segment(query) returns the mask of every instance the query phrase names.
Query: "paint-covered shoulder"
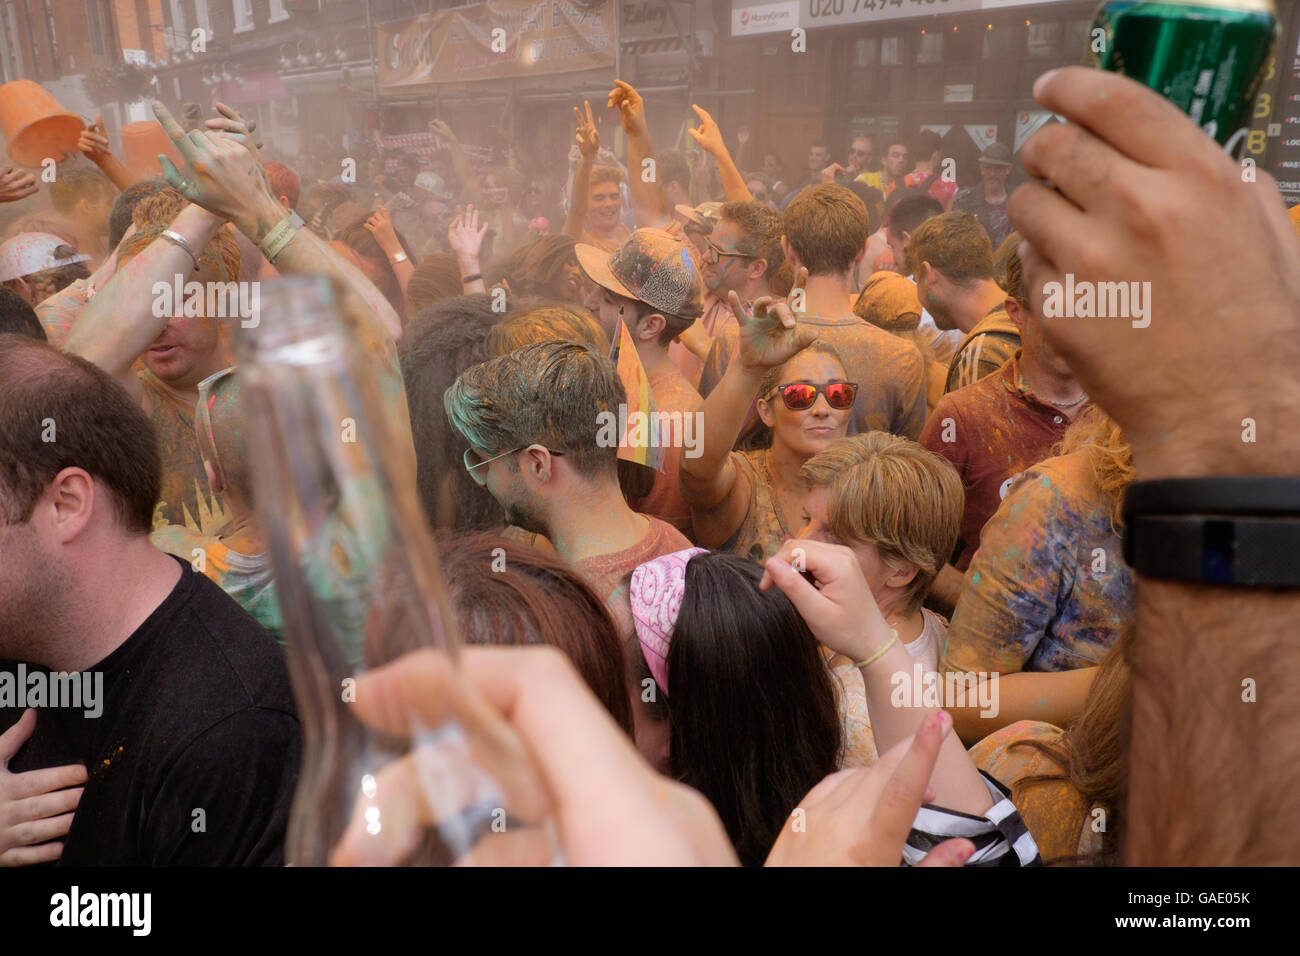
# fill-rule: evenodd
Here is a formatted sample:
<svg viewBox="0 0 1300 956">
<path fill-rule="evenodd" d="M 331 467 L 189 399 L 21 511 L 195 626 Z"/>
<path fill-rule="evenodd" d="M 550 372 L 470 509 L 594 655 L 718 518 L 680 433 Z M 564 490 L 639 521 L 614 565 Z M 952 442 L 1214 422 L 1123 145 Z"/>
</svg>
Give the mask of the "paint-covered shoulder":
<svg viewBox="0 0 1300 956">
<path fill-rule="evenodd" d="M 1023 472 L 1017 481 L 1016 486 L 1030 485 L 1043 490 L 1051 489 L 1055 495 L 1094 502 L 1101 498 L 1085 448 L 1064 455 L 1051 457 L 1039 462 Z"/>
<path fill-rule="evenodd" d="M 1060 739 L 1063 733 L 1061 728 L 1043 721 L 1020 720 L 988 735 L 971 748 L 969 754 L 974 764 L 1010 788 L 1026 777 L 1059 769 L 1049 757 L 1036 748 L 1016 745 L 1030 740 L 1050 745 Z"/>
</svg>

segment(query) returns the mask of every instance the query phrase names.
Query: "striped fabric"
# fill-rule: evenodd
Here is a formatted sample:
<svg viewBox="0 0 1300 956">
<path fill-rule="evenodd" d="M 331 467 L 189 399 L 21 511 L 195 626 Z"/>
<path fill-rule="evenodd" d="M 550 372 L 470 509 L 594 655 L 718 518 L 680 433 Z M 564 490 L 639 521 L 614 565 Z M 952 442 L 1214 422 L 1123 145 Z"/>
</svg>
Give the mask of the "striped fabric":
<svg viewBox="0 0 1300 956">
<path fill-rule="evenodd" d="M 945 392 L 952 392 L 976 382 L 1001 368 L 1020 347 L 1020 336 L 1018 331 L 1003 308 L 999 306 L 991 310 L 975 325 L 963 340 L 950 362 Z"/>
<path fill-rule="evenodd" d="M 995 803 L 982 817 L 928 805 L 922 807 L 918 812 L 904 848 L 903 863 L 907 866 L 914 866 L 933 848 L 944 841 L 955 838 L 966 838 L 973 842 L 977 849 L 966 866 L 1041 866 L 1041 858 L 1035 841 L 1010 798 L 1010 792 L 988 774 L 980 771 Z"/>
</svg>

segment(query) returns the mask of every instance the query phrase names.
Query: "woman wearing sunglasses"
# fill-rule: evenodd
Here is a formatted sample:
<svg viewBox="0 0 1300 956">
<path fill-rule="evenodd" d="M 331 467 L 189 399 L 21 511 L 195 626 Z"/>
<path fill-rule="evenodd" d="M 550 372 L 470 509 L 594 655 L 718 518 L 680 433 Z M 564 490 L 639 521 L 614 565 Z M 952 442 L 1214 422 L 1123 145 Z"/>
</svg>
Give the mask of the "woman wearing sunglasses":
<svg viewBox="0 0 1300 956">
<path fill-rule="evenodd" d="M 737 554 L 754 561 L 764 562 L 801 528 L 804 500 L 810 490 L 800 471 L 805 461 L 848 433 L 858 384 L 847 381 L 842 360 L 831 345 L 815 341 L 815 331 L 799 328 L 787 305 L 764 297 L 755 302 L 753 316 L 747 314 L 733 291 L 728 299 L 740 325 L 737 356 L 702 407 L 704 432 L 699 457 L 682 456 L 681 485 L 684 501 L 691 507 L 697 545 Z M 743 450 L 733 450 L 755 398 L 757 419 L 746 433 Z"/>
</svg>

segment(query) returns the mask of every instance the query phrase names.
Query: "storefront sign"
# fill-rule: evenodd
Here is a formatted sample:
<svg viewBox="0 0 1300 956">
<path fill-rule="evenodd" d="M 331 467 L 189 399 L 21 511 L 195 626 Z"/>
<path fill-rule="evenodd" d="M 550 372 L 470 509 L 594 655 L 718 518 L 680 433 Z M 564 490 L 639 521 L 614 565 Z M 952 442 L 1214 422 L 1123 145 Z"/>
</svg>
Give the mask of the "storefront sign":
<svg viewBox="0 0 1300 956">
<path fill-rule="evenodd" d="M 888 20 L 926 17 L 980 11 L 992 11 L 1019 6 L 1074 2 L 1076 0 L 798 0 L 794 2 L 759 4 L 735 2 L 732 8 L 732 36 L 792 30 L 795 26 L 806 29 L 845 25 L 856 25 Z"/>
<path fill-rule="evenodd" d="M 785 0 L 785 2 L 761 4 L 735 4 L 732 9 L 732 36 L 739 36 L 788 31 L 799 25 L 800 5 L 799 0 Z"/>
<path fill-rule="evenodd" d="M 438 83 L 546 75 L 613 66 L 614 60 L 614 27 L 610 0 L 579 4 L 569 0 L 492 0 L 481 4 L 423 15 L 413 20 L 376 26 L 381 94 L 408 94 Z"/>
</svg>

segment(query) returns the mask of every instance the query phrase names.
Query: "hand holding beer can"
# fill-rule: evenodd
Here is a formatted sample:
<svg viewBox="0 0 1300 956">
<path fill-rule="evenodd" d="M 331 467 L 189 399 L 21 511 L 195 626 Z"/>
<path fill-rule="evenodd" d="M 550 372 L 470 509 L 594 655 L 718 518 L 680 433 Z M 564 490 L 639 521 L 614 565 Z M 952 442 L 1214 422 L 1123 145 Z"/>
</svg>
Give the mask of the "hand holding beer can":
<svg viewBox="0 0 1300 956">
<path fill-rule="evenodd" d="M 1105 0 L 1095 15 L 1085 62 L 1089 65 L 1124 74 L 1159 92 L 1185 112 L 1233 157 L 1238 159 L 1248 132 L 1252 110 L 1279 33 L 1273 0 Z"/>
</svg>

